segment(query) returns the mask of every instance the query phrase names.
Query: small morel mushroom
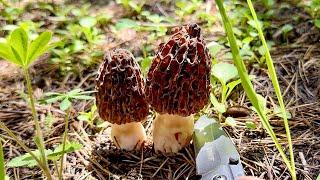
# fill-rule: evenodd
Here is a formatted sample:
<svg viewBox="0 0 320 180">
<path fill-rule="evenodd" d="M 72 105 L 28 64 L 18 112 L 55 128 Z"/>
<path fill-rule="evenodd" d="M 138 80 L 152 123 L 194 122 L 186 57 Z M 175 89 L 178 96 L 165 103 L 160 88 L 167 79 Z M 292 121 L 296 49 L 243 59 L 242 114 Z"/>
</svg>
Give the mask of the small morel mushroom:
<svg viewBox="0 0 320 180">
<path fill-rule="evenodd" d="M 146 93 L 147 99 L 152 108 L 158 113 L 153 123 L 153 137 L 154 147 L 156 151 L 167 152 L 177 152 L 183 147 L 189 144 L 193 134 L 194 118 L 193 114 L 197 113 L 207 104 L 210 91 L 210 79 L 211 59 L 200 31 L 200 27 L 196 24 L 189 24 L 189 25 L 178 28 L 173 31 L 173 34 L 167 43 L 160 45 L 157 53 L 154 58 L 148 73 L 146 84 Z"/>
<path fill-rule="evenodd" d="M 111 128 L 111 133 L 112 139 L 118 148 L 128 150 L 139 149 L 145 140 L 146 136 L 144 128 L 140 122 L 146 119 L 149 109 L 149 107 L 146 101 L 144 89 L 145 87 L 145 83 L 142 77 L 141 71 L 138 64 L 135 60 L 133 56 L 129 51 L 122 49 L 119 49 L 106 53 L 104 60 L 100 67 L 96 81 L 96 101 L 99 114 L 102 119 L 112 123 Z"/>
</svg>

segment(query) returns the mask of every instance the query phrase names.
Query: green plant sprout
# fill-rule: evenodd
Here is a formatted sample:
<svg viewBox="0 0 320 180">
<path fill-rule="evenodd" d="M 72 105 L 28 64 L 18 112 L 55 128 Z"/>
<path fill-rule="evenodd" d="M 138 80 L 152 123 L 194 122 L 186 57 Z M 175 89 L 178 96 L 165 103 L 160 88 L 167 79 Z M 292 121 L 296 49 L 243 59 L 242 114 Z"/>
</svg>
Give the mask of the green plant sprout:
<svg viewBox="0 0 320 180">
<path fill-rule="evenodd" d="M 180 0 L 175 3 L 175 4 L 177 8 L 177 10 L 175 10 L 175 12 L 182 20 L 184 17 L 185 16 L 191 14 L 195 11 L 200 7 L 201 3 L 199 0 L 194 0 L 188 1 L 184 0 Z"/>
<path fill-rule="evenodd" d="M 95 27 L 98 21 L 97 18 L 93 17 L 85 17 L 81 19 L 80 19 L 79 23 L 81 27 L 81 31 L 85 36 L 85 37 L 91 47 L 92 46 L 101 43 L 101 41 L 103 37 L 104 36 L 100 34 L 102 33 Z"/>
<path fill-rule="evenodd" d="M 64 75 L 69 72 L 80 73 L 81 70 L 78 65 L 80 64 L 80 67 L 89 67 L 96 63 L 96 57 L 101 57 L 103 53 L 100 46 L 105 35 L 102 32 L 101 28 L 98 26 L 103 26 L 110 22 L 111 16 L 107 14 L 103 13 L 98 13 L 94 16 L 90 15 L 90 4 L 83 4 L 80 9 L 71 4 L 66 7 L 62 7 L 61 5 L 50 5 L 49 9 L 56 15 L 51 19 L 58 24 L 58 28 L 54 32 L 63 39 L 63 45 L 60 47 L 52 50 L 52 57 L 49 62 L 60 69 L 60 73 Z"/>
<path fill-rule="evenodd" d="M 62 153 L 60 161 L 60 167 L 59 171 L 57 171 L 59 179 L 60 180 L 62 180 L 63 174 L 63 167 L 64 157 L 65 153 L 67 153 L 65 150 L 67 146 L 67 137 L 68 131 L 69 119 L 71 111 L 72 103 L 71 101 L 75 99 L 80 100 L 90 100 L 95 99 L 91 96 L 86 95 L 95 92 L 93 91 L 83 91 L 80 89 L 75 89 L 71 91 L 64 94 L 63 93 L 59 93 L 53 92 L 45 93 L 45 96 L 48 98 L 44 101 L 49 104 L 55 102 L 60 101 L 60 106 L 59 106 L 62 111 L 66 111 L 65 122 L 62 144 Z"/>
<path fill-rule="evenodd" d="M 7 18 L 6 19 L 9 24 L 12 24 L 14 20 L 18 19 L 21 14 L 23 13 L 24 9 L 22 8 L 17 7 L 13 7 L 6 3 L 5 1 L 1 0 L 0 3 L 1 4 L 4 6 L 4 10 L 0 12 L 1 17 Z"/>
<path fill-rule="evenodd" d="M 238 72 L 237 68 L 232 64 L 220 62 L 221 63 L 214 64 L 211 70 L 211 74 L 220 82 L 221 86 L 221 95 L 220 102 L 212 92 L 210 95 L 210 100 L 216 111 L 218 111 L 219 115 L 219 120 L 221 123 L 222 115 L 222 114 L 226 112 L 227 106 L 226 102 L 228 97 L 229 97 L 235 87 L 241 83 L 241 80 L 239 79 Z M 226 124 L 229 125 L 233 126 L 235 125 L 235 121 L 232 117 L 227 117 L 225 121 Z M 253 78 L 253 75 L 248 77 Z"/>
<path fill-rule="evenodd" d="M 119 4 L 120 4 L 127 10 L 133 12 L 137 12 L 135 13 L 140 14 L 142 12 L 144 4 L 145 4 L 146 0 L 139 1 L 129 0 L 119 0 L 115 1 Z"/>
<path fill-rule="evenodd" d="M 314 20 L 313 20 L 316 27 L 320 28 L 320 1 L 318 0 L 312 0 L 309 6 L 309 11 L 311 15 Z"/>
<path fill-rule="evenodd" d="M 271 137 L 277 148 L 281 156 L 285 163 L 288 168 L 293 180 L 296 180 L 296 176 L 293 155 L 292 145 L 289 127 L 288 127 L 286 115 L 282 98 L 281 93 L 273 65 L 270 54 L 261 29 L 260 24 L 256 16 L 254 9 L 250 0 L 247 1 L 252 14 L 256 24 L 256 28 L 258 29 L 259 36 L 262 41 L 266 54 L 266 60 L 268 67 L 269 74 L 276 92 L 281 109 L 284 117 L 285 127 L 287 134 L 288 141 L 291 160 L 291 163 L 290 163 L 281 146 L 269 122 L 268 118 L 265 113 L 265 108 L 263 107 L 263 103 L 261 103 L 261 99 L 255 91 L 251 82 L 245 66 L 240 54 L 239 50 L 233 30 L 232 26 L 228 18 L 222 1 L 220 0 L 215 0 L 222 18 L 224 26 L 230 45 L 233 57 L 234 62 L 238 70 L 242 85 L 248 97 L 255 109 L 264 127 L 268 133 Z"/>
<path fill-rule="evenodd" d="M 96 91 L 84 91 L 81 89 L 75 89 L 65 93 L 49 92 L 44 94 L 45 98 L 44 101 L 48 104 L 54 103 L 55 102 L 60 101 L 60 105 L 59 108 L 63 111 L 65 111 L 71 107 L 72 103 L 71 101 L 75 99 L 80 100 L 90 100 L 95 99 L 91 96 L 86 95 L 92 93 Z"/>
<path fill-rule="evenodd" d="M 28 35 L 23 28 L 17 28 L 11 33 L 7 39 L 8 42 L 0 43 L 0 57 L 10 62 L 15 64 L 23 69 L 25 79 L 27 83 L 28 94 L 30 101 L 30 105 L 35 125 L 36 133 L 34 139 L 40 153 L 40 159 L 36 156 L 31 154 L 37 161 L 40 167 L 44 172 L 49 180 L 52 179 L 49 168 L 45 152 L 45 145 L 43 141 L 43 138 L 35 106 L 30 76 L 28 70 L 29 66 L 40 56 L 50 49 L 58 45 L 58 43 L 50 44 L 49 43 L 52 37 L 52 33 L 48 31 L 42 33 L 34 40 L 30 42 Z M 21 145 L 23 145 L 24 150 L 31 153 L 30 149 L 25 146 L 23 142 L 19 139 L 1 122 L 0 125 L 11 137 Z"/>
<path fill-rule="evenodd" d="M 214 65 L 213 66 L 211 72 L 214 77 L 218 79 L 222 86 L 221 99 L 221 104 L 224 104 L 234 88 L 239 84 L 242 82 L 238 79 L 235 80 L 230 82 L 229 81 L 238 77 L 238 73 L 237 69 L 233 64 L 225 63 L 218 63 Z M 225 112 L 220 112 L 223 113 Z"/>
<path fill-rule="evenodd" d="M 150 66 L 153 58 L 154 58 L 151 54 L 152 49 L 150 45 L 146 43 L 146 44 L 143 45 L 142 50 L 142 57 L 138 57 L 137 59 L 140 64 L 141 70 L 144 76 L 146 76 L 148 72 Z"/>
<path fill-rule="evenodd" d="M 94 121 L 96 118 L 96 112 L 97 108 L 95 104 L 91 106 L 90 111 L 86 112 L 80 112 L 80 115 L 78 116 L 77 117 L 78 120 L 87 122 L 92 128 L 94 125 Z"/>
<path fill-rule="evenodd" d="M 67 115 L 65 117 L 65 128 L 63 136 L 63 142 L 53 150 L 47 149 L 45 150 L 45 154 L 47 159 L 53 161 L 56 167 L 58 179 L 61 180 L 63 176 L 63 158 L 66 153 L 70 153 L 75 151 L 81 149 L 82 145 L 76 142 L 67 142 L 68 121 L 69 121 L 71 107 L 72 105 L 71 101 L 74 99 L 87 100 L 93 99 L 93 97 L 86 95 L 94 91 L 85 91 L 85 92 L 80 89 L 75 89 L 65 94 L 52 92 L 46 93 L 45 96 L 49 98 L 43 100 L 47 103 L 53 103 L 61 100 L 60 107 L 61 111 L 67 111 Z M 36 151 L 29 152 L 17 157 L 13 158 L 8 164 L 9 167 L 19 167 L 24 166 L 33 167 L 37 165 L 37 161 L 32 157 L 31 153 L 38 158 L 42 156 L 39 150 L 34 150 Z M 60 169 L 56 166 L 56 161 L 60 159 Z"/>
<path fill-rule="evenodd" d="M 47 149 L 45 150 L 47 159 L 49 160 L 56 161 L 62 157 L 64 155 L 62 154 L 74 152 L 82 148 L 84 146 L 83 145 L 77 142 L 69 142 L 65 144 L 64 148 L 63 149 L 63 144 L 58 145 L 54 150 Z M 7 163 L 8 167 L 33 167 L 37 165 L 38 164 L 36 160 L 29 154 L 31 153 L 26 153 L 22 155 L 21 155 L 10 160 L 8 164 Z M 37 150 L 31 152 L 36 155 L 36 157 L 40 158 L 40 152 Z"/>
<path fill-rule="evenodd" d="M 95 104 L 93 104 L 90 109 L 90 111 L 86 112 L 82 112 L 78 113 L 81 114 L 76 118 L 80 121 L 84 121 L 88 123 L 88 124 L 91 128 L 95 128 L 95 127 L 100 129 L 101 128 L 105 128 L 107 127 L 109 123 L 108 122 L 103 120 L 99 118 L 97 118 L 97 108 Z"/>
</svg>

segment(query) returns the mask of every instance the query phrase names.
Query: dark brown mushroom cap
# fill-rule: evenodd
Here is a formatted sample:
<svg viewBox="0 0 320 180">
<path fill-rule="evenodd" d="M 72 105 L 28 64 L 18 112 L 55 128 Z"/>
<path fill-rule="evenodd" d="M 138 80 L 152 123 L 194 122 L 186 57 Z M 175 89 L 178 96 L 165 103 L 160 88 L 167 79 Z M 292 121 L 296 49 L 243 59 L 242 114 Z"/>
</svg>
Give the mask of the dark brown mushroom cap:
<svg viewBox="0 0 320 180">
<path fill-rule="evenodd" d="M 183 116 L 187 116 L 199 112 L 208 102 L 210 90 L 210 80 L 211 58 L 201 35 L 201 28 L 196 24 L 189 24 L 189 25 L 178 28 L 173 31 L 173 34 L 167 43 L 160 45 L 157 53 L 154 58 L 148 73 L 146 84 L 146 94 L 149 104 L 159 113 L 177 114 Z"/>
<path fill-rule="evenodd" d="M 122 124 L 132 122 L 138 122 L 144 120 L 148 114 L 149 108 L 145 96 L 144 90 L 145 86 L 139 66 L 130 52 L 123 49 L 119 49 L 106 53 L 104 60 L 100 67 L 96 81 L 96 101 L 100 117 L 105 120 L 111 122 L 109 123 Z"/>
</svg>

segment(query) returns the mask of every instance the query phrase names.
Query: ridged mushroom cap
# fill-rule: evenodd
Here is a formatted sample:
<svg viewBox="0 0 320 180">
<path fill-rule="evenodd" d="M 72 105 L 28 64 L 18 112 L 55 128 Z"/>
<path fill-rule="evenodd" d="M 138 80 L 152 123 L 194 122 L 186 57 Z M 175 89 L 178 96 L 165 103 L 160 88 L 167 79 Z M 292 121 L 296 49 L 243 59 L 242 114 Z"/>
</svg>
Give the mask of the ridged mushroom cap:
<svg viewBox="0 0 320 180">
<path fill-rule="evenodd" d="M 173 31 L 173 34 L 165 44 L 161 44 L 153 60 L 147 76 L 146 85 L 146 94 L 149 104 L 159 113 L 178 114 L 176 115 L 187 116 L 196 113 L 202 109 L 207 104 L 210 91 L 210 80 L 211 58 L 202 36 L 200 27 L 196 24 L 189 24 L 189 25 L 178 28 Z"/>
<path fill-rule="evenodd" d="M 107 53 L 106 54 L 103 62 L 100 66 L 96 81 L 96 101 L 99 114 L 102 119 L 114 124 L 121 124 L 141 121 L 145 119 L 148 113 L 149 109 L 145 96 L 145 83 L 142 77 L 141 71 L 139 66 L 132 54 L 128 51 L 123 49 L 118 49 Z"/>
</svg>

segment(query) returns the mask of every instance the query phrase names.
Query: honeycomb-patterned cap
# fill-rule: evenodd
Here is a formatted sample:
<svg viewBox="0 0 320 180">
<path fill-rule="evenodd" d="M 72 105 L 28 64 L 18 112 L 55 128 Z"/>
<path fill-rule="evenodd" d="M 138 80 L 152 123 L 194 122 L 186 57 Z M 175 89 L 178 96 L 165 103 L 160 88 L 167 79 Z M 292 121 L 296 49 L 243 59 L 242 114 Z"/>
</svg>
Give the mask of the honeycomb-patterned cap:
<svg viewBox="0 0 320 180">
<path fill-rule="evenodd" d="M 173 34 L 166 44 L 161 44 L 153 60 L 147 76 L 146 85 L 146 95 L 149 103 L 157 112 L 162 114 L 166 113 L 171 114 L 175 114 L 183 116 L 188 116 L 198 112 L 207 104 L 210 91 L 210 80 L 211 58 L 202 36 L 200 27 L 196 24 L 189 24 L 189 25 L 174 29 Z"/>
<path fill-rule="evenodd" d="M 145 96 L 144 90 L 145 86 L 139 66 L 130 52 L 123 49 L 118 49 L 107 53 L 106 54 L 103 62 L 100 66 L 96 81 L 96 101 L 100 117 L 105 120 L 111 123 L 120 124 L 143 121 L 145 119 L 148 113 L 149 109 Z"/>
</svg>

